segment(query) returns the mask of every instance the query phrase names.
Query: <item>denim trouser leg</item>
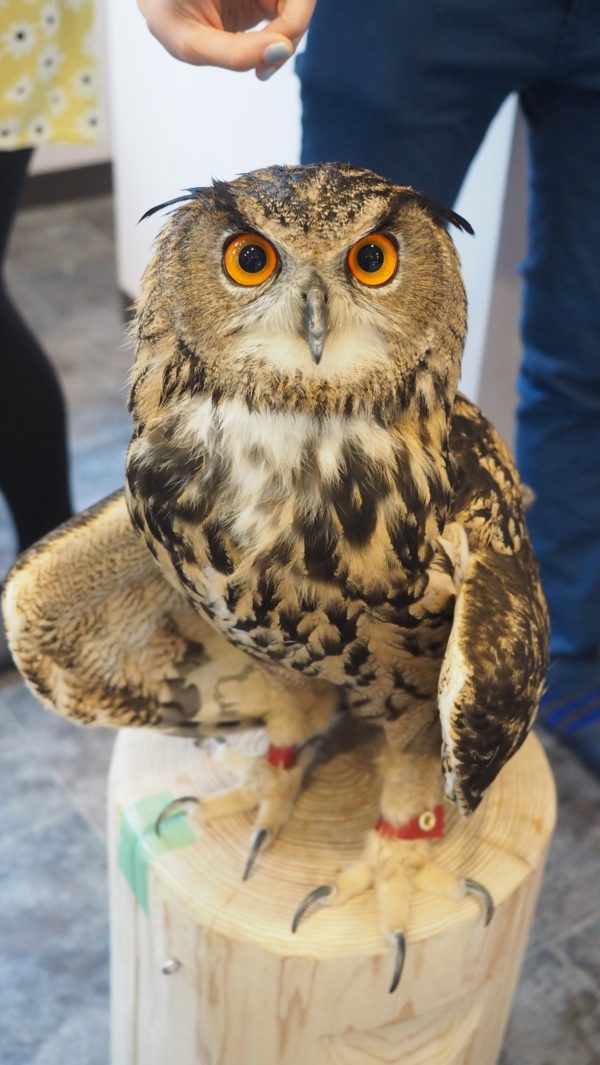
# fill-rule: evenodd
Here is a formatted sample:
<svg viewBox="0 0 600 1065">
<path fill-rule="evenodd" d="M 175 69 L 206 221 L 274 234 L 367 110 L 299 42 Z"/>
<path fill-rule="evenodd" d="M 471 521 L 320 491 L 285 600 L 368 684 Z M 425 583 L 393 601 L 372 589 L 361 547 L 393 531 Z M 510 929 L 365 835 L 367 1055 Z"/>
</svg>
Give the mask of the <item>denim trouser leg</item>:
<svg viewBox="0 0 600 1065">
<path fill-rule="evenodd" d="M 492 118 L 509 93 L 522 90 L 543 72 L 553 52 L 563 10 L 563 0 L 416 0 L 390 0 L 376 5 L 360 0 L 318 0 L 305 52 L 296 62 L 302 85 L 303 127 L 302 162 L 337 160 L 368 167 L 402 184 L 411 184 L 450 207 Z"/>
<path fill-rule="evenodd" d="M 596 657 L 600 646 L 600 91 L 542 83 L 523 95 L 523 104 L 529 126 L 531 195 L 528 256 L 524 268 L 523 361 L 519 384 L 521 399 L 518 414 L 517 458 L 523 479 L 533 487 L 538 499 L 527 518 L 540 563 L 552 617 L 552 651 L 555 656 Z"/>
<path fill-rule="evenodd" d="M 554 655 L 595 658 L 600 642 L 600 0 L 422 0 L 392 0 L 374 7 L 361 0 L 319 0 L 305 55 L 299 60 L 304 116 L 303 162 L 334 158 L 369 167 L 451 204 L 492 117 L 510 91 L 519 92 L 529 126 L 532 162 L 529 249 L 525 272 L 523 333 L 525 348 L 520 384 L 518 459 L 523 477 L 538 494 L 529 522 L 552 614 Z"/>
</svg>

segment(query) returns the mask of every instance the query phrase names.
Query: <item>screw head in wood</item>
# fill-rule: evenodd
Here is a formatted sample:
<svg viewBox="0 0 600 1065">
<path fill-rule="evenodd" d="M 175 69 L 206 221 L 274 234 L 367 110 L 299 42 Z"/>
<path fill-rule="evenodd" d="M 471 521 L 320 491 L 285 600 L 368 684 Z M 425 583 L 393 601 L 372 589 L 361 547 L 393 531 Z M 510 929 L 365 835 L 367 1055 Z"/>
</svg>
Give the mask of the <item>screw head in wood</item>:
<svg viewBox="0 0 600 1065">
<path fill-rule="evenodd" d="M 176 959 L 168 959 L 163 963 L 162 968 L 162 973 L 165 975 L 171 975 L 177 972 L 181 967 L 181 962 Z"/>
</svg>

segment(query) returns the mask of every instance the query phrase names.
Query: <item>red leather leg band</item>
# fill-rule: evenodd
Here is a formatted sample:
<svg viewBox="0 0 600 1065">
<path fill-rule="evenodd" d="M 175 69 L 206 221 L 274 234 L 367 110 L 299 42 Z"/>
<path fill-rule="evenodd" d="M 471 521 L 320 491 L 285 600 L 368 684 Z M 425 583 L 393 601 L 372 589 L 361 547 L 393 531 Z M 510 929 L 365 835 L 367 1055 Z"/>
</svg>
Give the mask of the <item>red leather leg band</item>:
<svg viewBox="0 0 600 1065">
<path fill-rule="evenodd" d="M 271 744 L 268 749 L 266 757 L 268 763 L 273 766 L 288 769 L 292 768 L 295 764 L 296 758 L 296 746 L 276 746 Z"/>
<path fill-rule="evenodd" d="M 444 834 L 444 805 L 440 804 L 432 808 L 421 811 L 408 821 L 398 826 L 393 825 L 382 816 L 377 820 L 376 829 L 381 835 L 390 838 L 412 840 L 416 839 L 441 838 Z"/>
</svg>

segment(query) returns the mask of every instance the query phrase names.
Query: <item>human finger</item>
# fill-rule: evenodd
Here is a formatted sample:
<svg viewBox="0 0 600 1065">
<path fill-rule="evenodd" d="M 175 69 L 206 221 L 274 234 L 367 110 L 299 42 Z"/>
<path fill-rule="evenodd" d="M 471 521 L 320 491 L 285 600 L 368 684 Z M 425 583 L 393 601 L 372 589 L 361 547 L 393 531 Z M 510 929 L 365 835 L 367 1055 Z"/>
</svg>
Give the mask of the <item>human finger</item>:
<svg viewBox="0 0 600 1065">
<path fill-rule="evenodd" d="M 302 37 L 307 30 L 316 5 L 316 0 L 280 0 L 277 6 L 277 16 L 271 21 L 270 30 L 284 36 L 293 42 L 296 47 Z"/>
<path fill-rule="evenodd" d="M 278 5 L 278 13 L 271 23 L 269 29 L 273 32 L 277 31 L 292 42 L 294 52 L 307 29 L 316 5 L 316 0 L 283 0 Z M 261 60 L 256 69 L 256 74 L 259 80 L 265 81 L 278 71 L 281 67 L 293 53 L 285 54 L 276 52 L 277 45 L 271 45 L 266 48 Z"/>
<path fill-rule="evenodd" d="M 184 62 L 196 65 L 211 65 L 237 71 L 245 71 L 256 67 L 261 61 L 268 46 L 275 46 L 278 62 L 290 56 L 294 49 L 293 43 L 281 33 L 274 32 L 270 26 L 254 31 L 228 31 L 220 26 L 210 25 L 189 17 L 175 17 L 168 5 L 154 3 L 150 0 L 139 0 L 139 4 L 150 31 L 172 56 Z"/>
</svg>

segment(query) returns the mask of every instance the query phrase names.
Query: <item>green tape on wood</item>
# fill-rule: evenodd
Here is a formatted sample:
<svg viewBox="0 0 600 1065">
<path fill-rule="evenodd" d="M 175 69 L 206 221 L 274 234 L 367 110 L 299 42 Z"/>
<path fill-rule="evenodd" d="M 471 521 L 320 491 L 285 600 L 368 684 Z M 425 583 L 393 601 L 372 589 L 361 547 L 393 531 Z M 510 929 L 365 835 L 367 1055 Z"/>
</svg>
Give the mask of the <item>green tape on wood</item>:
<svg viewBox="0 0 600 1065">
<path fill-rule="evenodd" d="M 120 822 L 118 864 L 141 908 L 148 914 L 148 887 L 149 867 L 152 860 L 168 852 L 190 845 L 197 840 L 187 821 L 184 811 L 167 819 L 161 827 L 161 836 L 157 836 L 155 830 L 156 821 L 161 812 L 175 797 L 172 793 L 167 792 L 142 799 L 129 805 L 124 811 Z"/>
</svg>

